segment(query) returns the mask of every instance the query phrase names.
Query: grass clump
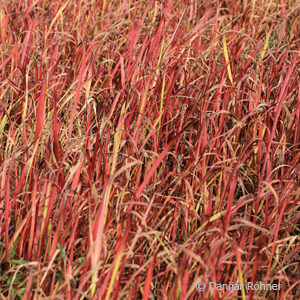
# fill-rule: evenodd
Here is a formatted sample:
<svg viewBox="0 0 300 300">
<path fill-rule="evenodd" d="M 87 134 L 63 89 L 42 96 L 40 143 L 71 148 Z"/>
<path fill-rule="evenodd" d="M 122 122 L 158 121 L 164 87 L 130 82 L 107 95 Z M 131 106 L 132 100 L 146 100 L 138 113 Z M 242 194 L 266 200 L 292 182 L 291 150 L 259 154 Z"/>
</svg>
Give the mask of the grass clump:
<svg viewBox="0 0 300 300">
<path fill-rule="evenodd" d="M 0 73 L 0 294 L 2 298 L 27 299 L 197 299 L 296 299 L 299 281 L 299 169 L 300 117 L 299 71 L 299 6 L 296 1 L 87 1 L 8 1 L 3 2 L 0 11 L 1 64 Z M 200 289 L 199 283 L 237 284 L 259 283 L 280 285 L 280 290 L 220 290 Z"/>
</svg>

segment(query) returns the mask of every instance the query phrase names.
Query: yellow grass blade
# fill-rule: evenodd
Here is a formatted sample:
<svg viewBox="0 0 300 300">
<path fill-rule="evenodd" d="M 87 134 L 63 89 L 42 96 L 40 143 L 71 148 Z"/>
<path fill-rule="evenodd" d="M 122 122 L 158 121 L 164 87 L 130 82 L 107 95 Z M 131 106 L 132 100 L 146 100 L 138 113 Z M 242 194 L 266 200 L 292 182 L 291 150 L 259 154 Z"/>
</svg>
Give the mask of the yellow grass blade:
<svg viewBox="0 0 300 300">
<path fill-rule="evenodd" d="M 233 86 L 233 79 L 231 71 L 229 58 L 227 46 L 226 39 L 225 35 L 223 35 L 223 49 L 226 63 L 227 67 L 228 75 L 231 83 Z"/>
<path fill-rule="evenodd" d="M 50 31 L 57 19 L 62 13 L 69 4 L 70 2 L 71 1 L 67 1 L 58 11 L 50 24 L 50 25 L 46 33 L 45 40 L 47 40 L 48 35 Z"/>
<path fill-rule="evenodd" d="M 116 277 L 118 273 L 119 268 L 122 258 L 124 250 L 124 246 L 123 246 L 117 257 L 113 271 L 109 285 L 107 293 L 105 299 L 106 300 L 110 299 L 110 295 L 112 291 L 114 282 L 115 282 Z"/>
<path fill-rule="evenodd" d="M 265 55 L 266 51 L 268 47 L 271 34 L 271 30 L 270 30 L 266 38 L 266 39 L 263 50 L 261 53 L 260 61 L 262 61 Z"/>
</svg>

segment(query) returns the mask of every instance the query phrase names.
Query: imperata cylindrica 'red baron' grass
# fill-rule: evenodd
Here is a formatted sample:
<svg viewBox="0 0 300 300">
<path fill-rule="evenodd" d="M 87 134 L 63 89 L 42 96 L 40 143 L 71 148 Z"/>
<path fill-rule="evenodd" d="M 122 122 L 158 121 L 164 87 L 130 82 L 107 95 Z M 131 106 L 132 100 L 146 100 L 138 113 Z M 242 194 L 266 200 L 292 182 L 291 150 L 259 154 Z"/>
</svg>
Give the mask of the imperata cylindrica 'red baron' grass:
<svg viewBox="0 0 300 300">
<path fill-rule="evenodd" d="M 252 1 L 129 0 L 109 1 L 92 0 L 40 1 L 18 1 L 6 0 L 0 6 L 0 299 L 239 299 L 298 299 L 299 223 L 300 100 L 299 77 L 299 5 L 297 1 L 280 0 Z"/>
</svg>

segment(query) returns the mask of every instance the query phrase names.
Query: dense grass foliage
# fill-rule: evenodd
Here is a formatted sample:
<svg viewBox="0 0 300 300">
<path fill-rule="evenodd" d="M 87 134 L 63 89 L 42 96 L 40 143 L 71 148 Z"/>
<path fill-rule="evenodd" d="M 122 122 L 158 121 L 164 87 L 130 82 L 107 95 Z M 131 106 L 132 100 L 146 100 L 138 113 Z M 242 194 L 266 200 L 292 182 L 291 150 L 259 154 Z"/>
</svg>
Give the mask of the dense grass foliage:
<svg viewBox="0 0 300 300">
<path fill-rule="evenodd" d="M 29 299 L 296 299 L 299 282 L 299 225 L 300 171 L 299 2 L 287 0 L 200 1 L 182 0 L 141 1 L 135 0 L 88 1 L 82 0 L 26 0 L 22 1 L 2 0 L 0 8 L 0 246 L 0 299 Z M 250 290 L 224 291 L 197 290 L 198 282 L 233 283 L 260 282 L 282 285 L 279 291 Z"/>
</svg>

